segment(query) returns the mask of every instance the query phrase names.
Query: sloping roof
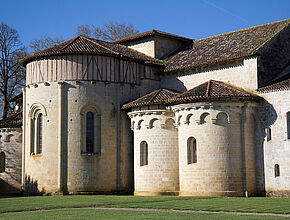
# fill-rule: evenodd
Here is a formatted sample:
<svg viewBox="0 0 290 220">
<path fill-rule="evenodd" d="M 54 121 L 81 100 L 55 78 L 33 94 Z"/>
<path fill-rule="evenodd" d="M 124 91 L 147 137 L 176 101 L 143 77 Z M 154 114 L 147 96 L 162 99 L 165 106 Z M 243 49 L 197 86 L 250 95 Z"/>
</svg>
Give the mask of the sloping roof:
<svg viewBox="0 0 290 220">
<path fill-rule="evenodd" d="M 241 58 L 249 57 L 257 54 L 261 48 L 290 23 L 290 19 L 280 21 L 276 22 L 253 27 L 206 38 L 194 41 L 193 45 L 189 48 L 174 55 L 168 59 L 167 65 L 164 72 L 170 72 L 176 70 L 180 70 L 203 67 L 203 66 L 214 65 L 235 60 Z"/>
<path fill-rule="evenodd" d="M 134 35 L 124 38 L 118 40 L 112 41 L 112 43 L 125 44 L 129 42 L 137 40 L 146 38 L 156 36 L 160 36 L 175 39 L 182 41 L 191 41 L 193 40 L 185 37 L 184 37 L 176 35 L 161 31 L 152 29 L 154 30 L 151 30 Z"/>
<path fill-rule="evenodd" d="M 170 90 L 168 89 L 158 89 L 137 99 L 122 106 L 122 109 L 126 109 L 134 107 L 139 107 L 149 105 L 153 105 L 164 104 L 166 101 L 167 103 L 168 98 L 172 97 L 178 94 L 180 94 L 179 92 Z"/>
<path fill-rule="evenodd" d="M 0 120 L 0 128 L 21 128 L 23 119 L 22 112 L 17 112 L 19 113 L 15 113 L 10 115 L 5 119 Z"/>
<path fill-rule="evenodd" d="M 168 99 L 168 104 L 176 104 L 192 102 L 199 101 L 203 101 L 218 100 L 222 98 L 237 98 L 249 100 L 255 100 L 260 98 L 260 97 L 256 95 L 246 91 L 241 88 L 239 88 L 221 81 L 210 80 L 206 82 L 201 84 L 196 87 L 181 94 L 175 96 Z"/>
<path fill-rule="evenodd" d="M 116 44 L 82 36 L 78 36 L 54 46 L 24 58 L 20 62 L 21 65 L 25 66 L 27 62 L 31 61 L 31 60 L 43 57 L 58 55 L 81 55 L 79 54 L 88 55 L 102 55 L 118 57 L 122 57 L 123 59 L 127 59 L 152 64 L 163 65 L 159 60 L 155 59 L 137 51 L 122 45 Z"/>
<path fill-rule="evenodd" d="M 257 91 L 261 93 L 275 91 L 279 91 L 286 90 L 290 89 L 290 78 L 285 80 L 284 80 L 280 82 L 275 83 L 271 85 L 270 85 L 257 89 Z"/>
</svg>

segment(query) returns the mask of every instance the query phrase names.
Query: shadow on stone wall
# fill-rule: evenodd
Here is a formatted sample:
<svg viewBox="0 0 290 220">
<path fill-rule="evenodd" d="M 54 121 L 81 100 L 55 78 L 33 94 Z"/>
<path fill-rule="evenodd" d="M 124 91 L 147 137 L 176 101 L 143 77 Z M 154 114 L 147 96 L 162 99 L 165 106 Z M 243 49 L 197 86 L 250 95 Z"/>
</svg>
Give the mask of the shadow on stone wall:
<svg viewBox="0 0 290 220">
<path fill-rule="evenodd" d="M 15 195 L 19 195 L 21 194 L 21 190 L 13 186 L 2 179 L 0 177 L 0 196 Z"/>
<path fill-rule="evenodd" d="M 179 74 L 174 74 L 176 75 L 170 75 L 170 77 L 168 81 L 168 77 L 164 77 L 164 80 L 161 80 L 161 88 L 165 88 L 178 91 L 179 92 L 183 92 L 187 91 L 187 90 L 183 82 L 178 78 L 179 76 Z M 192 89 L 190 88 L 189 88 L 187 89 Z M 186 75 L 185 73 L 184 75 Z"/>
<path fill-rule="evenodd" d="M 256 139 L 256 160 L 257 186 L 257 190 L 258 196 L 265 196 L 265 181 L 264 152 L 264 143 L 267 137 L 266 136 L 266 129 L 272 125 L 274 124 L 277 119 L 277 113 L 274 108 L 272 104 L 271 104 L 265 100 L 261 100 L 259 104 L 258 113 L 257 111 L 258 120 L 256 132 L 257 132 Z"/>
<path fill-rule="evenodd" d="M 38 188 L 38 184 L 37 180 L 33 180 L 30 176 L 26 176 L 25 179 L 24 192 L 22 193 L 26 196 L 37 196 L 44 195 L 45 193 L 44 187 L 40 192 Z"/>
</svg>

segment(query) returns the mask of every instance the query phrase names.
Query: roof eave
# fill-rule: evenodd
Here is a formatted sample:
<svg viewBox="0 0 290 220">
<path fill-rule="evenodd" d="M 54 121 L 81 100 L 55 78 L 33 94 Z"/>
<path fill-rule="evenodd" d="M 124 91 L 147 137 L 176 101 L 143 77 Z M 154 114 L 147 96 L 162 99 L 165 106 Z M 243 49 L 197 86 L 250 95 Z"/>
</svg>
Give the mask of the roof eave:
<svg viewBox="0 0 290 220">
<path fill-rule="evenodd" d="M 140 59 L 136 59 L 132 58 L 119 54 L 104 53 L 100 53 L 92 52 L 93 53 L 85 52 L 71 52 L 67 53 L 63 52 L 55 52 L 57 53 L 49 54 L 31 55 L 24 58 L 19 61 L 20 65 L 24 67 L 26 67 L 27 63 L 31 62 L 38 59 L 51 57 L 65 55 L 100 55 L 112 57 L 118 57 L 124 60 L 137 62 L 139 63 L 143 63 L 148 65 L 157 66 L 161 67 L 161 66 L 165 67 L 165 64 L 156 62 L 146 61 Z"/>
<path fill-rule="evenodd" d="M 165 74 L 174 72 L 179 71 L 196 70 L 200 70 L 208 68 L 215 67 L 220 65 L 229 64 L 236 62 L 240 62 L 244 60 L 244 59 L 256 57 L 258 54 L 254 53 L 256 54 L 249 54 L 242 56 L 226 59 L 218 61 L 208 62 L 203 63 L 196 65 L 190 65 L 183 67 L 173 68 L 168 70 L 164 69 L 166 70 L 162 73 L 166 73 Z"/>
<path fill-rule="evenodd" d="M 122 44 L 128 43 L 141 40 L 142 39 L 151 38 L 155 36 L 159 36 L 168 38 L 175 39 L 181 41 L 188 42 L 194 40 L 189 38 L 188 38 L 172 34 L 167 33 L 163 33 L 159 31 L 155 30 L 152 30 L 144 32 L 134 35 L 137 37 L 132 36 L 117 40 L 113 41 L 111 41 L 111 43 Z M 147 34 L 146 34 L 147 32 L 152 32 Z"/>
</svg>

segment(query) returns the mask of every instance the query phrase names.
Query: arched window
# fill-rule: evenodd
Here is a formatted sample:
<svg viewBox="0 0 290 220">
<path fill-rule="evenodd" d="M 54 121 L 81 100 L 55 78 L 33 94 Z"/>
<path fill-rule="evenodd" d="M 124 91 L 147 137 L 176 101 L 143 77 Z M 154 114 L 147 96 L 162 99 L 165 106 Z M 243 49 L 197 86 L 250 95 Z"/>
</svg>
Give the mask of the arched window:
<svg viewBox="0 0 290 220">
<path fill-rule="evenodd" d="M 94 153 L 94 129 L 95 131 L 94 124 L 94 114 L 91 112 L 87 112 L 86 115 L 86 152 L 89 153 Z"/>
<path fill-rule="evenodd" d="M 31 154 L 33 155 L 38 154 L 42 154 L 43 138 L 43 115 L 39 110 L 31 120 Z"/>
<path fill-rule="evenodd" d="M 42 143 L 43 137 L 42 139 L 43 135 L 42 137 L 43 129 L 43 117 L 41 112 L 40 114 L 38 114 L 36 122 L 37 124 L 37 129 L 36 144 L 37 142 L 36 147 L 36 154 L 41 154 L 42 152 Z"/>
<path fill-rule="evenodd" d="M 6 153 L 2 152 L 0 154 L 0 173 L 3 172 L 5 172 L 5 154 Z"/>
<path fill-rule="evenodd" d="M 148 165 L 148 145 L 146 141 L 142 141 L 140 145 L 140 166 Z"/>
<path fill-rule="evenodd" d="M 82 108 L 82 109 L 80 113 L 81 115 L 81 154 L 86 154 L 90 155 L 97 154 L 101 154 L 101 115 L 100 111 L 98 107 L 93 105 L 87 105 Z"/>
<path fill-rule="evenodd" d="M 287 113 L 287 139 L 290 139 L 290 111 L 288 112 Z"/>
<path fill-rule="evenodd" d="M 30 155 L 31 155 L 35 154 L 34 149 L 35 149 L 34 146 L 35 142 L 34 144 L 35 134 L 35 126 L 34 119 L 31 119 L 30 122 Z"/>
<path fill-rule="evenodd" d="M 46 112 L 46 110 L 43 105 L 39 104 L 33 104 L 31 107 L 29 114 L 30 120 L 30 154 L 33 155 L 37 155 L 42 154 L 43 148 L 43 131 L 44 121 L 43 117 L 47 115 Z"/>
<path fill-rule="evenodd" d="M 188 164 L 197 163 L 197 150 L 196 139 L 194 137 L 190 137 L 189 139 L 188 137 L 187 146 L 187 156 Z"/>
<path fill-rule="evenodd" d="M 275 177 L 279 177 L 280 175 L 280 168 L 278 164 L 275 164 L 274 169 Z"/>
<path fill-rule="evenodd" d="M 272 138 L 271 132 L 272 134 L 271 130 L 271 127 L 268 127 L 266 130 L 267 135 L 266 133 L 267 137 L 267 141 L 270 141 Z"/>
</svg>

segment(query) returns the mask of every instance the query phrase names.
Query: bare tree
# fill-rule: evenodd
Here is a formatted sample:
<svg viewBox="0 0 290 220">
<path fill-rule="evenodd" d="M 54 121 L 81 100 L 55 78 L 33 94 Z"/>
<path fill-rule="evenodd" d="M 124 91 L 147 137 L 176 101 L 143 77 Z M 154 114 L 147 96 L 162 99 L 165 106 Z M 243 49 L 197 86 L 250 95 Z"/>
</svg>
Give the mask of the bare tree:
<svg viewBox="0 0 290 220">
<path fill-rule="evenodd" d="M 136 34 L 140 32 L 136 29 L 135 29 L 133 24 L 127 24 L 110 21 L 110 22 L 106 23 L 102 26 L 99 27 L 92 24 L 93 25 L 79 25 L 77 29 L 77 35 L 83 35 L 89 37 L 93 37 L 97 39 L 109 41 L 112 41 L 131 36 Z"/>
<path fill-rule="evenodd" d="M 83 35 L 89 37 L 91 37 L 102 40 L 111 41 L 137 34 L 140 32 L 136 29 L 135 29 L 133 24 L 127 24 L 115 22 L 109 21 L 111 22 L 105 23 L 99 27 L 92 24 L 91 25 L 85 24 L 87 25 L 78 25 L 76 34 L 79 35 Z M 33 53 L 35 53 L 45 49 L 51 47 L 64 41 L 63 37 L 57 37 L 53 38 L 45 35 L 38 39 L 34 39 L 30 41 L 30 47 Z"/>
<path fill-rule="evenodd" d="M 2 99 L 2 104 L 3 108 L 2 113 L 2 118 L 7 118 L 10 107 L 10 100 L 18 93 L 25 82 L 25 72 L 24 68 L 19 65 L 19 60 L 26 55 L 25 49 L 19 40 L 19 36 L 17 31 L 4 23 L 0 23 L 0 95 Z"/>
<path fill-rule="evenodd" d="M 35 53 L 45 49 L 51 47 L 64 41 L 63 37 L 57 37 L 53 38 L 45 35 L 38 39 L 34 39 L 30 41 L 30 45 L 29 45 L 32 50 L 33 53 Z"/>
</svg>

